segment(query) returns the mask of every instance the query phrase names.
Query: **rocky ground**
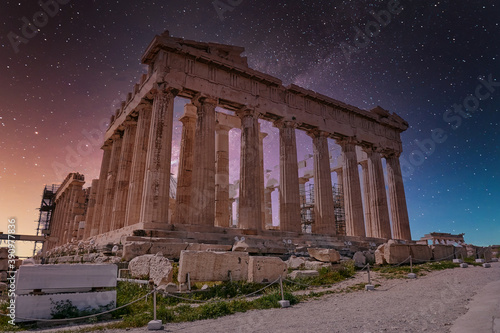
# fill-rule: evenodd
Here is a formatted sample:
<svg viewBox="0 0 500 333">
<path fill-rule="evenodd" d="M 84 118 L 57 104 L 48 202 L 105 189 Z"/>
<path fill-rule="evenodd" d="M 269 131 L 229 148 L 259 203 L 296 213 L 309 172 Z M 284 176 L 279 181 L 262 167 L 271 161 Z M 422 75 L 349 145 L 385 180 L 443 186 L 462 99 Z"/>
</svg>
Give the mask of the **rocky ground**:
<svg viewBox="0 0 500 333">
<path fill-rule="evenodd" d="M 500 263 L 493 263 L 491 268 L 476 267 L 470 266 L 465 269 L 459 268 L 433 272 L 416 280 L 398 279 L 387 280 L 375 274 L 373 283 L 381 284 L 376 291 L 361 291 L 331 294 L 284 309 L 256 310 L 211 320 L 165 325 L 164 331 L 169 332 L 299 332 L 428 332 L 467 332 L 476 326 L 475 332 L 500 332 L 500 295 L 492 296 L 491 291 L 500 290 Z M 366 272 L 361 272 L 356 277 L 333 287 L 339 289 L 362 282 L 366 282 Z M 133 332 L 147 332 L 147 328 L 125 330 L 106 330 L 110 333 Z M 485 297 L 490 297 L 487 301 L 481 301 Z"/>
</svg>

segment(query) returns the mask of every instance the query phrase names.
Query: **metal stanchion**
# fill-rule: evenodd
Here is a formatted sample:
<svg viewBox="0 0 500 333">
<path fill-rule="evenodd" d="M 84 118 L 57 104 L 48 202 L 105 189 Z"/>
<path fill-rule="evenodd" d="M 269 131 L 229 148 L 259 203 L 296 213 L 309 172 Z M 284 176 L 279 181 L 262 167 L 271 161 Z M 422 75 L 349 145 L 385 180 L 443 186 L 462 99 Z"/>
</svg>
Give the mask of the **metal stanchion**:
<svg viewBox="0 0 500 333">
<path fill-rule="evenodd" d="M 153 292 L 153 310 L 154 318 L 148 324 L 148 330 L 161 330 L 163 326 L 162 327 L 162 322 L 161 320 L 157 320 L 157 313 L 156 309 L 157 303 L 157 292 L 155 287 L 153 284 L 153 288 L 155 288 Z"/>
<path fill-rule="evenodd" d="M 366 291 L 370 291 L 375 290 L 375 288 L 373 284 L 371 284 L 370 268 L 370 264 L 368 263 L 366 267 L 367 267 L 368 283 L 369 284 L 365 285 L 365 289 Z"/>
<path fill-rule="evenodd" d="M 410 254 L 410 267 L 411 271 L 408 275 L 408 278 L 413 279 L 415 279 L 417 277 L 415 273 L 413 273 L 413 266 L 412 261 L 412 257 Z"/>
<path fill-rule="evenodd" d="M 280 275 L 279 281 L 280 285 L 281 297 L 282 298 L 280 302 L 279 300 L 279 304 L 280 304 L 282 308 L 285 308 L 290 306 L 290 302 L 289 301 L 284 299 L 284 292 L 283 287 L 282 278 Z"/>
</svg>

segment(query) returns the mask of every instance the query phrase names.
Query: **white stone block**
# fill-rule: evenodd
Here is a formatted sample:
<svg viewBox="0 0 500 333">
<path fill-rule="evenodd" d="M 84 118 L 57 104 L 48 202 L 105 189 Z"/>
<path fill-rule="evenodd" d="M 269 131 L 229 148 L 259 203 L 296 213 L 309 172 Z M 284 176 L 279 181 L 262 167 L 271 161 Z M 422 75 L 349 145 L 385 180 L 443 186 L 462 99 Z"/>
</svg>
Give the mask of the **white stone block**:
<svg viewBox="0 0 500 333">
<path fill-rule="evenodd" d="M 468 266 L 468 264 L 466 263 L 461 263 L 460 266 L 462 268 L 467 268 Z"/>
<path fill-rule="evenodd" d="M 16 277 L 16 286 L 18 294 L 22 294 L 36 289 L 40 289 L 45 292 L 78 291 L 95 288 L 108 287 L 116 287 L 117 275 L 117 266 L 108 264 L 85 265 L 81 264 L 73 265 L 37 265 L 21 266 L 17 272 Z"/>
<path fill-rule="evenodd" d="M 497 262 L 500 260 L 497 258 L 493 258 L 492 257 L 491 262 Z"/>
<path fill-rule="evenodd" d="M 453 259 L 453 263 L 458 263 L 459 264 L 463 262 L 461 259 Z"/>
<path fill-rule="evenodd" d="M 280 300 L 279 303 L 283 309 L 284 308 L 290 307 L 290 302 L 287 300 Z"/>
<path fill-rule="evenodd" d="M 417 277 L 418 276 L 414 273 L 409 273 L 408 276 L 409 279 L 416 279 Z"/>
<path fill-rule="evenodd" d="M 491 266 L 491 264 L 487 263 L 483 263 L 482 267 L 483 266 L 485 268 L 490 268 Z"/>
<path fill-rule="evenodd" d="M 476 259 L 475 262 L 478 263 L 483 263 L 486 261 L 483 259 Z"/>
<path fill-rule="evenodd" d="M 18 318 L 22 321 L 25 321 L 21 318 L 31 319 L 52 319 L 51 310 L 54 306 L 55 302 L 70 300 L 72 304 L 81 310 L 89 308 L 97 308 L 100 306 L 105 306 L 113 303 L 116 307 L 116 290 L 111 291 L 82 293 L 48 294 L 50 295 L 16 295 L 16 318 Z"/>
<path fill-rule="evenodd" d="M 375 290 L 375 289 L 374 285 L 370 284 L 366 284 L 368 285 L 365 285 L 365 291 L 371 291 Z"/>
</svg>

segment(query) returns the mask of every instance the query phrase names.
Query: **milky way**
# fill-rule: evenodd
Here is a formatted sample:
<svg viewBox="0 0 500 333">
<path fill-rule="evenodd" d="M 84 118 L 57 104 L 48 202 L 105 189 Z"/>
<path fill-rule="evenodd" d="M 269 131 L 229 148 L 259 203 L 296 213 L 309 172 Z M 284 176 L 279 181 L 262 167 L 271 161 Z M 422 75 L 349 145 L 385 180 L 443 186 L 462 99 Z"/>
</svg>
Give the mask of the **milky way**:
<svg viewBox="0 0 500 333">
<path fill-rule="evenodd" d="M 171 35 L 188 39 L 244 46 L 250 67 L 281 79 L 286 84 L 296 84 L 364 109 L 370 109 L 378 105 L 398 114 L 409 122 L 410 128 L 402 134 L 405 186 L 413 238 L 417 239 L 425 233 L 436 231 L 457 233 L 465 232 L 466 241 L 480 245 L 500 243 L 498 219 L 500 192 L 499 157 L 500 83 L 500 42 L 499 38 L 500 6 L 493 1 L 364 1 L 266 1 L 256 0 L 176 1 L 95 1 L 41 0 L 42 7 L 35 1 L 4 1 L 0 15 L 2 26 L 0 37 L 0 231 L 6 232 L 8 217 L 16 216 L 20 233 L 33 233 L 43 185 L 63 181 L 59 175 L 72 170 L 84 173 L 88 182 L 97 177 L 102 154 L 98 140 L 111 114 L 147 69 L 139 63 L 142 53 L 154 36 L 168 29 Z M 266 138 L 265 167 L 270 170 L 277 164 L 277 132 L 269 125 L 262 128 L 271 134 Z M 235 130 L 232 134 L 231 168 L 233 177 L 237 172 L 239 135 Z M 299 159 L 312 152 L 310 137 L 297 133 Z M 174 140 L 177 145 L 181 123 L 175 122 Z M 175 115 L 181 114 L 183 101 L 176 101 Z"/>
</svg>

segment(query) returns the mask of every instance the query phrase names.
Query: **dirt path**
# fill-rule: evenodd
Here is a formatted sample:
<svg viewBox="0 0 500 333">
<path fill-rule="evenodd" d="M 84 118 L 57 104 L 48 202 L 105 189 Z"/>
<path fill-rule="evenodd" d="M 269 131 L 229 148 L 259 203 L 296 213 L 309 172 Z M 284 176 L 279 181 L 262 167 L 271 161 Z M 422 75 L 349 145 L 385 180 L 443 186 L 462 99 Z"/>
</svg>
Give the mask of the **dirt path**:
<svg viewBox="0 0 500 333">
<path fill-rule="evenodd" d="M 469 304 L 475 295 L 488 294 L 486 284 L 500 282 L 500 263 L 492 263 L 492 267 L 488 269 L 481 267 L 460 268 L 434 272 L 415 280 L 374 278 L 382 285 L 372 292 L 361 291 L 328 295 L 284 309 L 256 310 L 211 320 L 174 324 L 165 324 L 165 332 L 188 332 L 192 333 L 221 332 L 358 332 L 366 333 L 385 332 L 449 332 L 453 323 L 461 324 L 457 319 L 467 313 Z M 339 287 L 345 288 L 346 286 L 365 281 L 364 276 L 359 276 L 352 280 L 344 281 Z M 146 328 L 126 330 L 108 330 L 107 333 L 138 332 L 148 332 Z M 500 309 L 500 294 L 492 300 L 496 309 Z M 474 307 L 481 306 L 480 298 L 470 304 Z M 500 313 L 496 313 L 493 321 L 500 317 Z"/>
</svg>

